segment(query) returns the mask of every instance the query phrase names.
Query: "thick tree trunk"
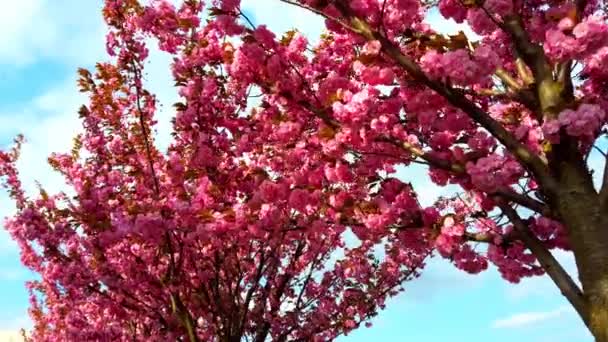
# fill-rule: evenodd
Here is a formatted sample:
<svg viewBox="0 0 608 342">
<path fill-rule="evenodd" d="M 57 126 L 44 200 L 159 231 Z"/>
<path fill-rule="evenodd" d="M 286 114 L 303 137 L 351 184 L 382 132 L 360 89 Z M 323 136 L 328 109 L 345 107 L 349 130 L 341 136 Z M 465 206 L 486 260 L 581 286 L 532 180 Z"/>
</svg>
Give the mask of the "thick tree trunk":
<svg viewBox="0 0 608 342">
<path fill-rule="evenodd" d="M 552 168 L 560 182 L 561 186 L 556 195 L 554 205 L 560 214 L 568 231 L 569 238 L 576 262 L 584 296 L 587 306 L 587 315 L 583 319 L 598 342 L 608 342 L 608 212 L 602 209 L 600 198 L 593 185 L 592 178 L 578 151 L 563 146 L 555 153 L 560 153 L 561 158 Z"/>
<path fill-rule="evenodd" d="M 608 288 L 604 282 L 601 294 L 590 299 L 590 311 L 591 319 L 589 328 L 596 339 L 596 342 L 608 342 Z"/>
<path fill-rule="evenodd" d="M 568 225 L 574 228 L 570 236 L 585 300 L 587 304 L 587 317 L 583 317 L 590 330 L 595 337 L 597 342 L 608 342 L 608 220 L 606 213 L 600 213 L 598 204 L 592 205 L 589 201 L 590 207 L 584 207 L 584 201 L 579 202 L 572 200 L 568 206 L 573 209 L 568 218 L 564 218 L 564 221 L 570 221 Z M 579 210 L 575 210 L 571 207 L 579 207 Z"/>
<path fill-rule="evenodd" d="M 597 342 L 608 342 L 608 220 L 606 213 L 600 213 L 598 204 L 583 209 L 584 204 L 573 201 L 574 205 L 569 205 L 579 207 L 579 211 L 573 211 L 569 218 L 563 218 L 571 222 L 570 227 L 576 227 L 570 235 L 583 292 L 584 297 L 587 304 L 587 317 L 583 317 L 590 330 L 595 337 Z M 574 225 L 572 221 L 576 221 L 579 225 Z"/>
</svg>

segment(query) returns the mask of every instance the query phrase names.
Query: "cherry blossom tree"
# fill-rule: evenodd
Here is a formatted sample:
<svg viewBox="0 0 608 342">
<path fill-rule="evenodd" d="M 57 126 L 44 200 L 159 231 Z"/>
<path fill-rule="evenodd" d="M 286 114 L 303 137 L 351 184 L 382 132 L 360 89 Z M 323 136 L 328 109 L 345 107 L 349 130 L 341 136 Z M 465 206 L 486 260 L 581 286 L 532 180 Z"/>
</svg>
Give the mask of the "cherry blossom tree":
<svg viewBox="0 0 608 342">
<path fill-rule="evenodd" d="M 507 281 L 518 282 L 521 278 L 547 273 L 579 314 L 598 341 L 608 341 L 608 168 L 591 170 L 587 162 L 593 150 L 604 156 L 606 130 L 608 31 L 604 3 L 597 1 L 528 2 L 504 0 L 474 1 L 442 1 L 432 4 L 411 0 L 303 1 L 281 0 L 326 18 L 327 31 L 318 45 L 309 50 L 305 38 L 294 30 L 278 40 L 264 25 L 254 27 L 240 10 L 238 1 L 219 1 L 213 9 L 218 29 L 227 37 L 240 37 L 240 43 L 225 45 L 222 60 L 234 95 L 256 88 L 263 96 L 262 104 L 247 116 L 247 126 L 233 135 L 238 147 L 254 159 L 262 160 L 277 173 L 302 177 L 323 170 L 325 180 L 353 184 L 328 198 L 339 219 L 346 218 L 359 240 L 368 241 L 370 232 L 393 230 L 397 232 L 416 231 L 427 238 L 439 254 L 467 272 L 478 273 L 493 263 Z M 406 223 L 394 213 L 403 203 L 396 196 L 373 201 L 371 212 L 360 209 L 376 187 L 385 192 L 400 183 L 394 177 L 395 167 L 426 163 L 430 179 L 439 186 L 458 185 L 461 192 L 419 212 L 410 207 L 409 217 L 419 218 Z M 443 17 L 466 23 L 478 36 L 472 40 L 463 33 L 451 36 L 439 35 L 423 21 L 426 13 L 436 5 Z M 571 250 L 575 256 L 581 287 L 568 274 L 549 251 L 556 248 Z M 302 161 L 293 168 L 285 163 L 295 157 Z M 604 178 L 594 185 L 593 172 Z M 195 48 L 190 54 L 201 56 Z"/>
<path fill-rule="evenodd" d="M 80 85 L 92 101 L 80 111 L 85 129 L 72 154 L 54 155 L 49 161 L 66 177 L 77 196 L 42 194 L 31 201 L 22 191 L 14 164 L 19 149 L 2 154 L 2 173 L 19 210 L 7 226 L 21 247 L 23 262 L 41 275 L 41 281 L 31 282 L 35 340 L 163 339 L 212 340 L 330 340 L 368 321 L 402 283 L 416 276 L 426 257 L 436 253 L 466 272 L 479 273 L 493 263 L 507 282 L 547 273 L 599 342 L 608 342 L 608 170 L 592 170 L 587 163 L 592 153 L 605 157 L 608 92 L 608 29 L 603 1 L 441 0 L 436 4 L 413 0 L 279 0 L 326 18 L 326 32 L 313 47 L 297 29 L 278 36 L 263 25 L 256 25 L 241 10 L 239 0 L 184 1 L 177 5 L 164 1 L 106 0 L 104 15 L 109 26 L 106 49 L 115 62 L 100 64 L 95 75 L 82 69 Z M 174 56 L 172 71 L 181 100 L 175 106 L 173 141 L 166 154 L 155 149 L 151 135 L 156 100 L 142 85 L 148 38 L 158 40 L 158 48 Z M 425 165 L 434 184 L 460 188 L 456 194 L 440 198 L 431 207 L 421 207 L 407 170 L 414 163 Z M 438 8 L 442 16 L 468 25 L 477 36 L 439 34 L 423 20 L 430 9 Z M 573 280 L 550 252 L 557 248 L 574 252 L 580 282 Z M 406 168 L 398 178 L 394 171 Z"/>
<path fill-rule="evenodd" d="M 283 174 L 269 167 L 264 159 L 249 157 L 236 145 L 235 134 L 248 125 L 247 119 L 223 114 L 240 112 L 245 106 L 242 95 L 232 96 L 229 80 L 218 73 L 226 46 L 217 28 L 199 24 L 203 3 L 188 0 L 178 10 L 161 1 L 145 7 L 133 1 L 107 1 L 103 14 L 110 29 L 107 42 L 113 63 L 98 63 L 95 72 L 80 69 L 79 88 L 89 95 L 90 102 L 79 110 L 84 132 L 75 139 L 72 152 L 52 155 L 48 163 L 65 177 L 70 189 L 65 193 L 49 194 L 42 189 L 33 199 L 25 194 L 16 166 L 22 138 L 17 139 L 14 150 L 0 153 L 0 172 L 18 211 L 5 225 L 20 247 L 23 264 L 41 276 L 28 284 L 34 328 L 26 339 L 33 341 L 304 341 L 327 341 L 365 324 L 384 306 L 384 300 L 400 291 L 403 282 L 416 277 L 431 249 L 430 241 L 415 231 L 395 234 L 382 230 L 370 233 L 365 241 L 347 240 L 348 221 L 336 219 L 326 200 L 328 188 L 345 189 L 351 185 L 334 179 L 328 185 L 319 171 L 307 181 L 288 173 Z M 163 49 L 177 54 L 174 74 L 186 104 L 177 105 L 173 141 L 166 154 L 156 150 L 152 136 L 156 99 L 144 87 L 143 68 L 148 52 L 143 40 L 150 34 L 157 35 Z M 413 190 L 406 184 L 394 183 L 389 190 L 370 193 L 368 202 L 398 199 L 404 204 L 392 211 L 404 222 L 410 222 L 420 209 Z M 209 65 L 196 64 L 189 53 L 206 45 Z M 291 169 L 299 160 L 291 158 Z"/>
</svg>

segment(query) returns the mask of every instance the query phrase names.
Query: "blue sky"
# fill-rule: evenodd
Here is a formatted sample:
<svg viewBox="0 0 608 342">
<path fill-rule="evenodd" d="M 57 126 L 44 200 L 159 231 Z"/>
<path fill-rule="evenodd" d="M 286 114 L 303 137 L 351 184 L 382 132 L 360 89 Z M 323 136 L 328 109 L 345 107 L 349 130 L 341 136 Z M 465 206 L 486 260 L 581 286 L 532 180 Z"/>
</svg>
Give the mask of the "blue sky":
<svg viewBox="0 0 608 342">
<path fill-rule="evenodd" d="M 78 66 L 90 67 L 103 57 L 103 26 L 100 14 L 101 0 L 20 0 L 4 2 L 0 14 L 0 145 L 6 147 L 17 133 L 24 133 L 27 139 L 19 166 L 27 189 L 34 190 L 34 180 L 38 180 L 50 191 L 61 189 L 64 183 L 45 163 L 49 152 L 69 150 L 71 139 L 78 131 L 77 108 L 84 100 L 75 88 L 75 71 Z M 374 318 L 372 328 L 358 330 L 340 341 L 462 341 L 473 342 L 482 341 L 557 342 L 588 342 L 592 339 L 579 319 L 547 277 L 528 279 L 517 285 L 507 284 L 494 269 L 477 276 L 471 276 L 458 271 L 441 260 L 432 260 L 420 278 L 407 284 L 405 292 L 389 301 L 387 309 Z M 22 283 L 34 276 L 20 265 L 18 251 L 3 229 L 0 233 L 0 342 L 9 342 L 19 328 L 28 326 L 27 310 L 28 300 Z M 322 21 L 312 15 L 287 7 L 276 0 L 243 0 L 243 7 L 257 23 L 265 23 L 276 33 L 296 27 L 313 37 L 322 30 Z M 153 51 L 148 68 L 148 85 L 167 110 L 176 97 L 171 85 L 168 66 L 169 57 Z M 429 203 L 443 191 L 432 186 L 419 169 L 404 171 L 402 175 L 412 181 L 418 189 L 426 189 L 421 195 L 424 202 Z M 169 135 L 170 111 L 161 109 L 157 137 L 161 146 L 166 146 Z M 454 23 L 440 20 L 435 14 L 427 19 L 439 30 L 446 32 L 459 29 Z M 12 206 L 3 192 L 0 198 L 0 216 L 11 214 Z M 566 253 L 556 253 L 570 273 L 575 271 L 572 257 Z"/>
</svg>

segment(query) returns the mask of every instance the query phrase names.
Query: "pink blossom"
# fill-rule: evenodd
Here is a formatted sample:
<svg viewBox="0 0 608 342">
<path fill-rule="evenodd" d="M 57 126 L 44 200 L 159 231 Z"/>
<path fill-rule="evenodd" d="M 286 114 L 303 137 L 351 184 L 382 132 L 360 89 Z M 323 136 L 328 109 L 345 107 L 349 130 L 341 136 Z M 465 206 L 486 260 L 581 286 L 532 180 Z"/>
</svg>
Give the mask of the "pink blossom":
<svg viewBox="0 0 608 342">
<path fill-rule="evenodd" d="M 473 54 L 475 60 L 478 64 L 480 68 L 482 73 L 488 74 L 493 72 L 501 63 L 500 59 L 498 55 L 491 46 L 487 45 L 479 45 L 475 50 Z"/>
<path fill-rule="evenodd" d="M 479 9 L 469 9 L 467 13 L 467 21 L 470 26 L 475 33 L 480 34 L 489 34 L 497 28 L 494 23 L 483 10 Z"/>
<path fill-rule="evenodd" d="M 549 142 L 554 143 L 558 143 L 560 139 L 559 134 L 561 128 L 560 121 L 558 120 L 548 120 L 543 123 L 543 124 L 542 128 L 544 136 Z"/>
<path fill-rule="evenodd" d="M 575 38 L 570 36 L 565 35 L 561 30 L 555 29 L 551 29 L 546 31 L 545 42 L 544 48 L 546 53 L 553 58 L 557 60 L 562 60 L 571 59 L 580 52 L 581 48 Z"/>
<path fill-rule="evenodd" d="M 590 76 L 594 78 L 608 78 L 608 47 L 604 47 L 599 49 L 596 53 L 588 57 L 584 69 L 585 73 Z"/>
<path fill-rule="evenodd" d="M 504 16 L 512 13 L 513 9 L 513 0 L 491 0 L 484 2 L 483 7 L 492 15 L 496 14 L 500 16 Z"/>
<path fill-rule="evenodd" d="M 543 130 L 546 138 L 555 143 L 559 141 L 559 129 L 563 127 L 568 135 L 576 137 L 580 137 L 586 139 L 590 139 L 594 137 L 600 127 L 605 123 L 606 117 L 606 113 L 602 108 L 597 105 L 591 104 L 581 104 L 576 110 L 566 109 L 560 113 L 557 120 L 552 120 L 544 123 Z"/>
<path fill-rule="evenodd" d="M 374 40 L 368 42 L 363 46 L 362 53 L 370 56 L 374 56 L 379 54 L 381 50 L 381 44 L 378 40 Z"/>
<path fill-rule="evenodd" d="M 524 172 L 519 163 L 518 163 L 510 159 L 494 154 L 489 155 L 489 156 L 481 158 L 475 163 L 469 162 L 466 166 L 468 172 L 474 185 L 485 191 L 490 191 L 490 192 L 517 182 Z"/>
<path fill-rule="evenodd" d="M 586 18 L 576 25 L 572 31 L 572 33 L 576 39 L 577 43 L 581 45 L 580 48 L 583 52 L 586 55 L 594 53 L 598 49 L 607 45 L 608 43 L 608 24 L 606 24 L 605 19 L 598 17 L 592 16 Z"/>
<path fill-rule="evenodd" d="M 466 18 L 467 14 L 467 10 L 462 4 L 462 3 L 456 0 L 443 0 L 439 2 L 439 11 L 444 17 L 454 19 L 458 23 L 462 23 Z"/>
<path fill-rule="evenodd" d="M 488 134 L 482 131 L 479 131 L 469 138 L 467 142 L 470 147 L 475 150 L 484 151 L 488 152 L 496 146 L 496 140 Z"/>
<path fill-rule="evenodd" d="M 240 0 L 224 0 L 220 1 L 220 8 L 226 11 L 233 11 L 237 9 L 240 5 Z"/>
<path fill-rule="evenodd" d="M 465 228 L 461 223 L 457 223 L 452 216 L 449 216 L 444 219 L 442 229 L 441 227 L 442 234 L 446 234 L 447 235 L 456 237 L 457 236 L 461 236 L 464 234 Z"/>
<path fill-rule="evenodd" d="M 473 250 L 469 245 L 464 245 L 460 250 L 454 253 L 452 257 L 454 263 L 456 267 L 467 272 L 471 274 L 476 274 L 481 272 L 487 269 L 488 265 L 487 259 L 483 256 Z"/>
</svg>

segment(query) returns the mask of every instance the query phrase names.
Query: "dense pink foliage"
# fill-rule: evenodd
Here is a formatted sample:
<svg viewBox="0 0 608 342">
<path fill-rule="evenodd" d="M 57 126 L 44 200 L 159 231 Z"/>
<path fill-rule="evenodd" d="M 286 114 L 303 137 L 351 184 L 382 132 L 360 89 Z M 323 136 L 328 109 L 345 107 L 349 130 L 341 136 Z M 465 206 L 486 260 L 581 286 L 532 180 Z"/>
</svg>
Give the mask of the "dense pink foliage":
<svg viewBox="0 0 608 342">
<path fill-rule="evenodd" d="M 498 209 L 498 202 L 520 198 L 542 204 L 542 197 L 532 198 L 539 184 L 519 158 L 462 107 L 414 79 L 392 56 L 385 41 L 418 64 L 431 82 L 448 85 L 503 127 L 527 151 L 543 159 L 560 139 L 578 139 L 581 150 L 588 151 L 606 123 L 608 27 L 592 1 L 578 20 L 571 16 L 571 2 L 487 0 L 483 9 L 474 1 L 440 0 L 438 6 L 442 16 L 466 23 L 483 38 L 473 44 L 463 35 L 443 37 L 422 22 L 429 8 L 417 0 L 355 0 L 346 9 L 326 1 L 303 0 L 298 3 L 326 14 L 328 31 L 314 48 L 301 33 L 294 31 L 281 36 L 262 25 L 253 28 L 240 11 L 239 0 L 185 1 L 177 8 L 167 1 L 105 0 L 104 16 L 109 26 L 106 45 L 113 62 L 99 64 L 96 72 L 81 71 L 80 85 L 91 100 L 80 112 L 84 129 L 72 154 L 55 154 L 49 160 L 75 191 L 75 196 L 42 194 L 39 198 L 25 198 L 15 167 L 17 151 L 1 154 L 1 171 L 19 210 L 6 227 L 22 249 L 22 262 L 42 277 L 30 284 L 35 341 L 168 340 L 239 341 L 244 335 L 254 340 L 330 340 L 357 327 L 376 313 L 405 280 L 412 279 L 433 251 L 466 272 L 479 273 L 493 264 L 507 281 L 517 282 L 523 277 L 543 274 L 543 269 Z M 525 77 L 517 67 L 511 47 L 513 39 L 496 24 L 516 11 L 522 14 L 528 33 L 554 63 L 574 59 L 582 64 L 582 78 L 577 82 L 576 104 L 547 120 L 535 116 L 520 97 L 495 93 L 505 86 L 493 76 L 499 69 L 524 85 Z M 156 107 L 155 97 L 142 87 L 142 73 L 148 50 L 143 41 L 155 37 L 160 49 L 174 56 L 172 71 L 181 100 L 175 107 L 173 140 L 166 154 L 155 149 L 151 135 Z M 461 191 L 423 209 L 410 181 L 421 175 L 395 174 L 397 166 L 426 163 L 430 179 L 439 186 L 458 185 Z M 535 238 L 548 248 L 570 248 L 561 222 L 549 213 L 535 208 L 523 212 Z M 381 39 L 351 32 L 348 27 L 363 21 L 382 32 Z M 330 18 L 343 18 L 346 28 Z M 249 96 L 260 93 L 255 106 Z"/>
</svg>

